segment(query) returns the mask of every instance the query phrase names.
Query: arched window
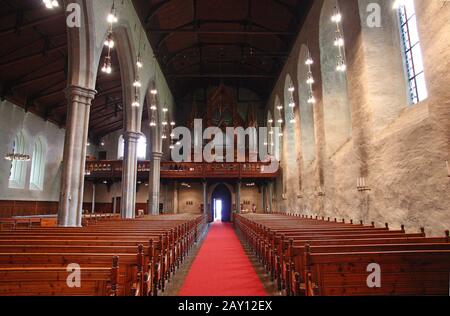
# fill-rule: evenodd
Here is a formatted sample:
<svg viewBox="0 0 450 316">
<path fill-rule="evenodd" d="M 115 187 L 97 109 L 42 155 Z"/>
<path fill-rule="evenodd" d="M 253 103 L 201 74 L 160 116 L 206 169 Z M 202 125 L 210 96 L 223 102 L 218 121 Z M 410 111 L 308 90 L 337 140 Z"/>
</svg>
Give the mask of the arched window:
<svg viewBox="0 0 450 316">
<path fill-rule="evenodd" d="M 44 143 L 42 139 L 38 137 L 34 145 L 33 153 L 32 158 L 32 165 L 30 179 L 30 190 L 43 190 L 45 167 L 46 152 Z"/>
<path fill-rule="evenodd" d="M 409 91 L 409 100 L 411 104 L 416 104 L 426 99 L 428 96 L 424 71 L 423 59 L 415 9 L 414 0 L 398 0 L 398 13 L 400 24 L 400 28 L 403 52 L 404 59 Z"/>
<path fill-rule="evenodd" d="M 27 162 L 18 160 L 13 160 L 12 162 L 9 181 L 9 188 L 18 189 L 22 189 L 25 187 L 26 167 Z M 25 139 L 23 132 L 21 130 L 16 136 L 13 143 L 13 152 L 16 154 L 25 154 L 25 150 L 26 146 Z"/>
<path fill-rule="evenodd" d="M 145 136 L 141 136 L 138 141 L 137 148 L 137 158 L 140 160 L 145 160 L 147 155 L 147 140 Z M 120 135 L 118 145 L 118 159 L 121 160 L 124 158 L 124 140 L 123 135 Z"/>
</svg>

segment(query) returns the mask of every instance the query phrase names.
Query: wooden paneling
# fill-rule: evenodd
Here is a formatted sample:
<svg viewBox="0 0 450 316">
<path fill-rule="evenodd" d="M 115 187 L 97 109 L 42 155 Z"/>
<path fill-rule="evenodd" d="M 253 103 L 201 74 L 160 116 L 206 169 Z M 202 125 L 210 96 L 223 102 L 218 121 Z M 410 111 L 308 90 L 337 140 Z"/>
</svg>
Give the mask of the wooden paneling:
<svg viewBox="0 0 450 316">
<path fill-rule="evenodd" d="M 6 200 L 0 200 L 0 218 L 5 218 L 17 216 L 47 215 L 56 214 L 58 209 L 58 202 L 44 201 L 28 201 Z"/>
</svg>

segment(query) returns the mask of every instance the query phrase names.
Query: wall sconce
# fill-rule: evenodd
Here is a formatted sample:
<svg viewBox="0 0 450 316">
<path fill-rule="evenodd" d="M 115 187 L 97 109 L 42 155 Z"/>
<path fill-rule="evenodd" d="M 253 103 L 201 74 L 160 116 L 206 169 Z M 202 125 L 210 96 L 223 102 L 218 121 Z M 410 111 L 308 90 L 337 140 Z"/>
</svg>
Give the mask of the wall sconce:
<svg viewBox="0 0 450 316">
<path fill-rule="evenodd" d="M 450 167 L 448 159 L 446 162 L 447 176 L 448 177 L 450 177 Z"/>
<path fill-rule="evenodd" d="M 360 192 L 371 191 L 371 190 L 366 184 L 366 178 L 364 177 L 357 177 L 357 190 Z"/>
</svg>

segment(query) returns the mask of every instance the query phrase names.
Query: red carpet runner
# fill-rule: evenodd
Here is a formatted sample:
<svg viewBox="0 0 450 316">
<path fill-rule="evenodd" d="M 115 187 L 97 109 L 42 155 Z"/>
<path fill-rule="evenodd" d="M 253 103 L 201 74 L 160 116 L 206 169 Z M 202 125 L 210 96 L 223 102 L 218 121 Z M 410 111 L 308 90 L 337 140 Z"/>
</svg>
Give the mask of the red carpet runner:
<svg viewBox="0 0 450 316">
<path fill-rule="evenodd" d="M 213 223 L 211 227 L 205 241 L 196 257 L 179 294 L 181 296 L 268 296 L 252 265 L 234 231 L 231 224 L 223 223 Z"/>
</svg>

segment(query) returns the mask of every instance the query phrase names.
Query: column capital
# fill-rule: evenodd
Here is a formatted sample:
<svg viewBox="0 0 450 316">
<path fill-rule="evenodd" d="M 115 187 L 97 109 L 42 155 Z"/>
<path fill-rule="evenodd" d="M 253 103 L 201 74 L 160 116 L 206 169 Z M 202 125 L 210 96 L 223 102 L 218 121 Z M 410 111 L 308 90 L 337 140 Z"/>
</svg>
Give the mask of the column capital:
<svg viewBox="0 0 450 316">
<path fill-rule="evenodd" d="M 123 133 L 123 138 L 129 141 L 133 141 L 137 142 L 142 136 L 144 136 L 143 134 L 139 132 L 127 131 Z"/>
<path fill-rule="evenodd" d="M 73 85 L 69 85 L 65 90 L 66 96 L 69 97 L 76 96 L 83 97 L 87 98 L 91 100 L 94 99 L 94 98 L 97 93 L 97 91 L 95 90 L 79 86 Z"/>
<path fill-rule="evenodd" d="M 152 155 L 152 159 L 159 159 L 159 160 L 163 157 L 163 153 L 159 152 L 152 152 L 151 157 Z"/>
</svg>

